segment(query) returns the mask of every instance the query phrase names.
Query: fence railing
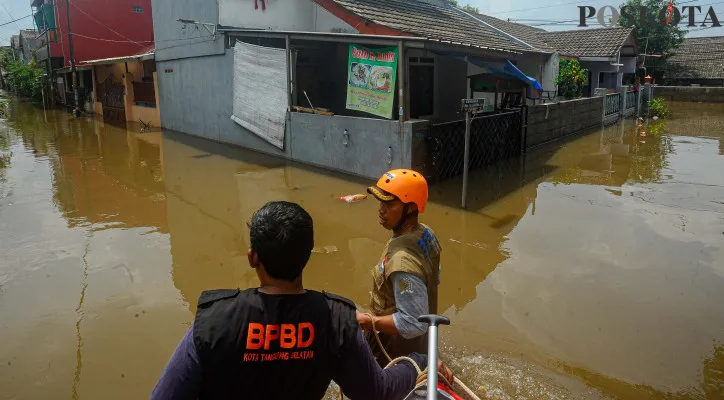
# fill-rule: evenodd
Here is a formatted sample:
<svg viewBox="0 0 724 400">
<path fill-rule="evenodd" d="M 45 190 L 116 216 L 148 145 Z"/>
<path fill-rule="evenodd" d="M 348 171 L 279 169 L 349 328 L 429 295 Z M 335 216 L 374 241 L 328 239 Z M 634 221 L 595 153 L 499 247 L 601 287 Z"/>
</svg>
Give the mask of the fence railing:
<svg viewBox="0 0 724 400">
<path fill-rule="evenodd" d="M 636 106 L 636 92 L 632 91 L 629 91 L 625 93 L 625 109 L 629 109 L 637 107 Z"/>
<path fill-rule="evenodd" d="M 604 115 L 609 116 L 614 114 L 618 114 L 620 111 L 620 97 L 621 97 L 619 93 L 612 94 L 607 94 L 605 100 L 605 108 Z"/>
<path fill-rule="evenodd" d="M 495 163 L 508 158 L 520 155 L 522 140 L 521 136 L 522 110 L 477 117 L 472 120 L 470 131 L 470 151 L 469 166 L 470 170 Z M 464 165 L 465 121 L 455 121 L 446 123 L 432 125 L 430 133 L 427 138 L 428 156 L 428 170 L 426 174 L 431 182 L 437 182 L 455 177 L 463 173 Z"/>
</svg>

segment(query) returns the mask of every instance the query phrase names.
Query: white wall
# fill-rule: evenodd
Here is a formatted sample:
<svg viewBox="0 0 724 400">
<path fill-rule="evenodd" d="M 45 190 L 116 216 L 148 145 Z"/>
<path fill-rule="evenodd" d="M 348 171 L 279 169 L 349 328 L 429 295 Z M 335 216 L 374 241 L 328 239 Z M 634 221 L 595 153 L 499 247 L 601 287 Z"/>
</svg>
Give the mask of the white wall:
<svg viewBox="0 0 724 400">
<path fill-rule="evenodd" d="M 636 57 L 621 57 L 620 62 L 625 65 L 621 68 L 620 72 L 625 73 L 635 73 L 636 71 Z"/>
<path fill-rule="evenodd" d="M 556 82 L 559 72 L 559 57 L 557 53 L 553 53 L 549 58 L 546 63 L 544 67 L 543 77 L 541 83 L 544 91 L 555 91 L 557 86 Z"/>
<path fill-rule="evenodd" d="M 332 32 L 341 32 L 358 33 L 353 28 L 310 0 L 266 0 L 266 10 L 262 9 L 261 0 L 257 0 L 259 8 L 255 9 L 253 0 L 218 0 L 219 6 L 219 24 L 233 27 L 272 30 L 301 31 Z"/>
</svg>

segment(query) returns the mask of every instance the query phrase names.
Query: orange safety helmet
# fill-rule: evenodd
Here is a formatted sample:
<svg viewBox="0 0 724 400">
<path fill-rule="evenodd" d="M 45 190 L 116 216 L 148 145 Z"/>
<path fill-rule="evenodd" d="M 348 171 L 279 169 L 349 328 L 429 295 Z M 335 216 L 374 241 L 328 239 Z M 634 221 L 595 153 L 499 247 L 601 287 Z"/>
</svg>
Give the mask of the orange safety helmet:
<svg viewBox="0 0 724 400">
<path fill-rule="evenodd" d="M 368 188 L 367 192 L 371 194 L 380 201 L 391 201 L 396 197 L 404 203 L 416 203 L 419 213 L 424 213 L 428 199 L 428 187 L 426 179 L 419 172 L 408 169 L 395 169 L 387 172 L 379 179 L 376 185 Z"/>
</svg>

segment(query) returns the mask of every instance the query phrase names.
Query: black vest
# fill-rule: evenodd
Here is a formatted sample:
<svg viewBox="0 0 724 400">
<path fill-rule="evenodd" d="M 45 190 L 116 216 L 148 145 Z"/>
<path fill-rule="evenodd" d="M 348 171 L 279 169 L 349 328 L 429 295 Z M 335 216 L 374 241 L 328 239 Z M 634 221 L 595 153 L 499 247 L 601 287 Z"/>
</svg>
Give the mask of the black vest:
<svg viewBox="0 0 724 400">
<path fill-rule="evenodd" d="M 265 295 L 256 289 L 238 290 L 205 291 L 200 297 L 194 327 L 194 343 L 204 371 L 200 399 L 322 399 L 331 380 L 332 372 L 337 367 L 342 344 L 354 338 L 358 328 L 354 303 L 339 296 L 309 290 L 303 295 Z"/>
</svg>

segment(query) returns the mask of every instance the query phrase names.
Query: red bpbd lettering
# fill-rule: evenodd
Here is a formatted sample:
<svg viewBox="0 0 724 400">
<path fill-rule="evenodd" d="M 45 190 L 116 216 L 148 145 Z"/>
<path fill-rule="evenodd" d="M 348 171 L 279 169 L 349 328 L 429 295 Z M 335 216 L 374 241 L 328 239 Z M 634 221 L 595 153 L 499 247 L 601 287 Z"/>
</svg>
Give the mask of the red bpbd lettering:
<svg viewBox="0 0 724 400">
<path fill-rule="evenodd" d="M 257 323 L 250 323 L 248 327 L 246 346 L 246 350 L 257 350 L 263 348 L 269 350 L 274 341 L 279 341 L 280 347 L 284 349 L 301 348 L 306 348 L 312 345 L 315 337 L 314 326 L 308 322 L 303 322 L 296 325 L 292 324 L 280 324 L 282 325 L 272 324 L 264 325 Z"/>
<path fill-rule="evenodd" d="M 288 349 L 294 348 L 296 344 L 296 329 L 295 325 L 291 324 L 281 324 L 280 346 L 281 348 Z"/>
<path fill-rule="evenodd" d="M 251 350 L 260 349 L 264 342 L 264 325 L 257 323 L 250 323 L 248 329 L 246 349 Z"/>
</svg>

